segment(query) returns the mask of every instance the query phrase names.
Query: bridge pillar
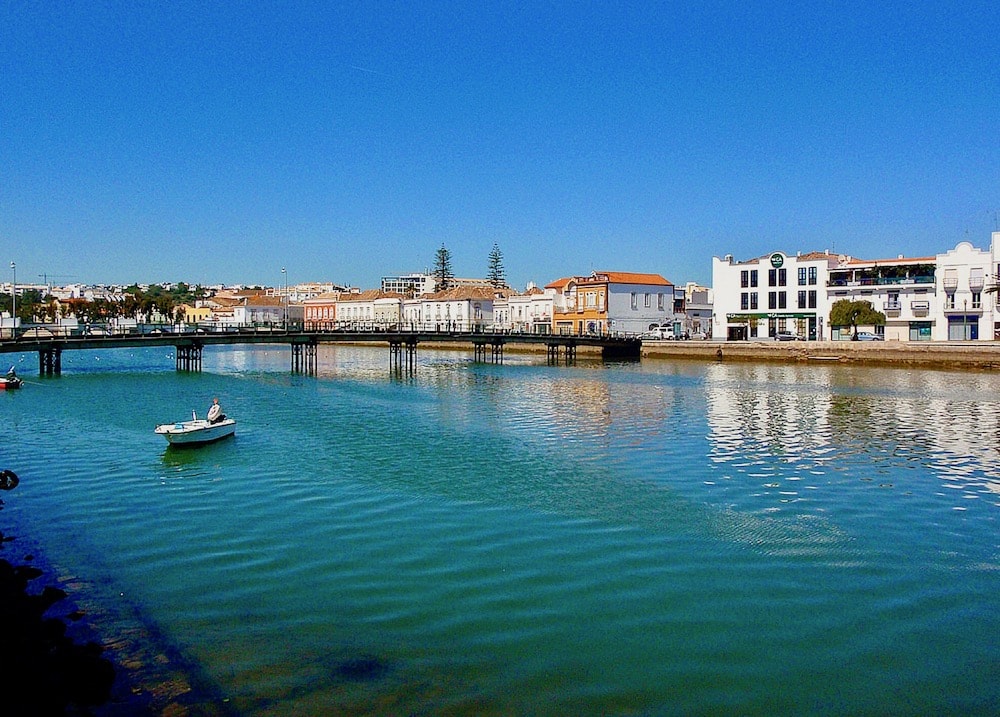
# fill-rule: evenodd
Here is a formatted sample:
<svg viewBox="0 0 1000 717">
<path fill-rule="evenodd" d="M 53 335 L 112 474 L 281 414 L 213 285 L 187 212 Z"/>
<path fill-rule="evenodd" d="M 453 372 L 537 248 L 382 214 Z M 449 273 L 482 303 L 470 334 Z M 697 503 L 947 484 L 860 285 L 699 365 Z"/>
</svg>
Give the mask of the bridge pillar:
<svg viewBox="0 0 1000 717">
<path fill-rule="evenodd" d="M 496 341 L 488 343 L 479 341 L 474 344 L 474 361 L 486 363 L 489 356 L 489 361 L 495 364 L 503 364 L 504 341 Z"/>
<path fill-rule="evenodd" d="M 390 340 L 390 369 L 401 373 L 404 369 L 408 373 L 414 373 L 416 366 L 416 352 L 417 342 L 416 338 L 408 337 L 407 338 Z"/>
<path fill-rule="evenodd" d="M 294 343 L 291 345 L 292 351 L 292 363 L 291 370 L 295 373 L 306 373 L 312 375 L 316 374 L 317 366 L 317 345 L 315 341 L 307 343 Z"/>
<path fill-rule="evenodd" d="M 565 347 L 565 365 L 575 364 L 576 358 L 577 348 L 575 344 L 571 342 L 567 342 L 562 344 L 558 343 L 547 343 L 547 363 L 550 365 L 557 365 L 559 362 L 560 348 Z"/>
<path fill-rule="evenodd" d="M 187 371 L 200 372 L 202 365 L 202 346 L 198 344 L 181 346 L 175 346 L 175 369 L 179 371 Z"/>
<path fill-rule="evenodd" d="M 39 349 L 39 375 L 49 376 L 61 374 L 61 349 L 57 347 Z"/>
</svg>

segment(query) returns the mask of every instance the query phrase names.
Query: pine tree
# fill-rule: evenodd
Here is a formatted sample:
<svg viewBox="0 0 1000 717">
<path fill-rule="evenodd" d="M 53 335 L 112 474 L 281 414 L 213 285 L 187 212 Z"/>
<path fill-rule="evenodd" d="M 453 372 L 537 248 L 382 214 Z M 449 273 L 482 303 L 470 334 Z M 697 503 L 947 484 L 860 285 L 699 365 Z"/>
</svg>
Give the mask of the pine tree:
<svg viewBox="0 0 1000 717">
<path fill-rule="evenodd" d="M 492 287 L 498 289 L 506 287 L 505 271 L 503 264 L 503 255 L 498 245 L 495 242 L 489 256 L 489 260 L 487 277 Z"/>
<path fill-rule="evenodd" d="M 454 277 L 451 265 L 451 256 L 449 251 L 443 243 L 436 253 L 433 274 L 435 278 L 435 291 L 441 291 L 450 287 L 451 281 Z"/>
</svg>

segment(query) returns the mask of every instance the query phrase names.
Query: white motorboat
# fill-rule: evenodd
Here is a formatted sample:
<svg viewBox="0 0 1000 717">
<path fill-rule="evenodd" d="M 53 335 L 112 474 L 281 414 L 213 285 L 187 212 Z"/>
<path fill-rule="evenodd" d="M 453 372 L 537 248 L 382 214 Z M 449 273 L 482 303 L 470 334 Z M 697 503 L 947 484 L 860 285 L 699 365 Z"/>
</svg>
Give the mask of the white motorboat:
<svg viewBox="0 0 1000 717">
<path fill-rule="evenodd" d="M 191 420 L 187 421 L 156 425 L 155 433 L 163 435 L 171 445 L 195 445 L 213 442 L 235 434 L 236 421 L 228 417 L 214 423 L 204 419 L 199 419 L 193 412 Z"/>
</svg>

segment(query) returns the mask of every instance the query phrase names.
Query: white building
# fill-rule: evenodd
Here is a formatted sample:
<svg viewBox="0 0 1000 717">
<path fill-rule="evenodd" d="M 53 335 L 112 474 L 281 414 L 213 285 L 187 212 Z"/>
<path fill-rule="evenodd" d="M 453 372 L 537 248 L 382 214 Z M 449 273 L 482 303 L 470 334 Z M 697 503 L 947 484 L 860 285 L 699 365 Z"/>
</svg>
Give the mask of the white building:
<svg viewBox="0 0 1000 717">
<path fill-rule="evenodd" d="M 825 325 L 829 316 L 829 305 L 827 299 L 827 282 L 830 269 L 848 258 L 821 252 L 793 255 L 778 251 L 749 261 L 735 262 L 731 254 L 721 259 L 713 257 L 713 284 L 714 298 L 711 336 L 719 339 L 738 340 L 772 338 L 779 332 L 790 331 L 810 340 L 823 339 Z"/>
<path fill-rule="evenodd" d="M 422 274 L 416 273 L 399 276 L 386 276 L 381 278 L 381 291 L 395 293 L 404 296 L 418 296 L 433 293 L 435 285 L 435 277 L 430 274 Z"/>
<path fill-rule="evenodd" d="M 336 322 L 338 326 L 359 330 L 385 329 L 397 327 L 401 319 L 403 299 L 401 294 L 372 289 L 354 293 L 340 294 L 334 302 Z"/>
<path fill-rule="evenodd" d="M 997 294 L 991 292 L 1000 274 L 1000 232 L 992 233 L 990 250 L 979 249 L 964 240 L 951 250 L 928 257 L 863 260 L 817 252 L 793 257 L 779 252 L 746 262 L 734 262 L 731 256 L 713 259 L 713 281 L 715 297 L 714 336 L 734 340 L 771 337 L 778 331 L 791 331 L 809 339 L 848 340 L 851 332 L 845 327 L 829 326 L 830 308 L 839 300 L 866 301 L 885 316 L 885 326 L 870 327 L 889 341 L 928 341 L 993 340 L 1000 335 L 1000 313 L 997 309 Z"/>
<path fill-rule="evenodd" d="M 942 312 L 939 316 L 944 320 L 932 330 L 934 340 L 991 340 L 996 337 L 997 319 L 997 294 L 985 291 L 995 284 L 994 256 L 1000 236 L 1000 232 L 995 232 L 990 251 L 979 250 L 968 242 L 961 242 L 952 250 L 937 256 L 937 267 L 936 292 L 940 299 Z"/>
<path fill-rule="evenodd" d="M 422 331 L 457 331 L 488 330 L 494 326 L 494 301 L 499 297 L 506 296 L 506 291 L 480 286 L 460 286 L 403 301 L 403 321 L 404 327 Z"/>
<path fill-rule="evenodd" d="M 910 258 L 899 256 L 894 259 L 868 260 L 847 259 L 831 270 L 828 281 L 829 306 L 840 300 L 865 301 L 871 303 L 872 307 L 886 316 L 885 327 L 872 327 L 888 340 L 915 341 L 932 339 L 938 312 L 938 297 L 935 280 L 936 257 Z M 846 327 L 831 327 L 829 338 L 836 340 L 849 339 L 851 331 Z"/>
<path fill-rule="evenodd" d="M 494 304 L 494 328 L 499 330 L 539 334 L 551 334 L 554 299 L 554 290 L 543 290 L 535 286 L 530 286 L 527 291 L 521 294 L 512 294 L 504 298 L 498 298 Z"/>
</svg>

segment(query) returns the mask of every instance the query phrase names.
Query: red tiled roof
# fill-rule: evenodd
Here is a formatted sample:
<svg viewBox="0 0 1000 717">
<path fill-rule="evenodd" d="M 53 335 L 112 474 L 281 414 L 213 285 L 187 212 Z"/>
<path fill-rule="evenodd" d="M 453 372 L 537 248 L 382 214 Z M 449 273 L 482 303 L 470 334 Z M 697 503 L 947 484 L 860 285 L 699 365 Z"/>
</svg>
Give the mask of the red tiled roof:
<svg viewBox="0 0 1000 717">
<path fill-rule="evenodd" d="M 655 285 L 672 286 L 672 283 L 660 275 L 653 273 L 619 272 L 621 271 L 594 271 L 590 278 L 603 281 L 603 277 L 607 277 L 608 283 L 623 284 L 634 284 Z"/>
</svg>

